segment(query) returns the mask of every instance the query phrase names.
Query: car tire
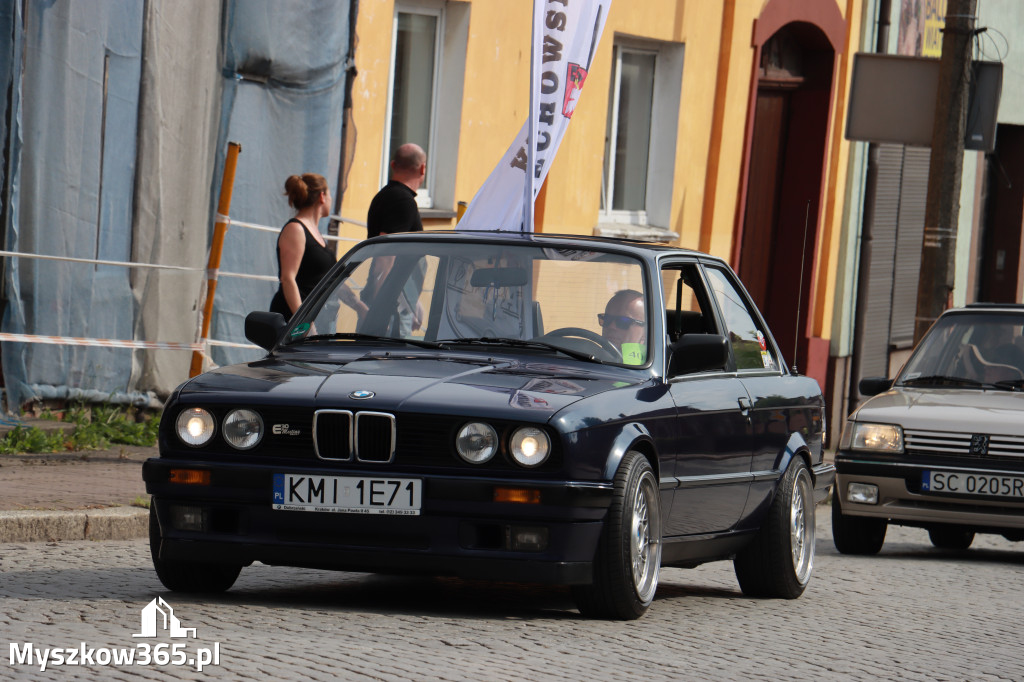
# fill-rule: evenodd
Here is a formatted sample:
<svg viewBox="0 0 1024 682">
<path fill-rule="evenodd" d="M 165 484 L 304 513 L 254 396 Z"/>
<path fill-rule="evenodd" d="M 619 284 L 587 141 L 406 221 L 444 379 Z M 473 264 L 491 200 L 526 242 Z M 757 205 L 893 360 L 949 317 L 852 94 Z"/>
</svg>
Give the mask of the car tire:
<svg viewBox="0 0 1024 682">
<path fill-rule="evenodd" d="M 928 529 L 929 538 L 932 544 L 937 548 L 951 550 L 965 550 L 969 548 L 973 542 L 975 535 L 975 531 L 959 526 L 933 526 Z"/>
<path fill-rule="evenodd" d="M 586 616 L 622 620 L 633 620 L 644 614 L 652 602 L 658 585 L 662 546 L 662 522 L 659 485 L 651 466 L 643 454 L 637 451 L 627 451 L 616 473 L 612 498 L 594 560 L 592 584 L 573 586 L 573 597 L 581 613 Z"/>
<path fill-rule="evenodd" d="M 780 482 L 773 501 L 759 531 L 751 543 L 738 553 L 734 560 L 734 569 L 742 592 L 748 596 L 792 599 L 801 596 L 812 574 L 815 549 L 815 514 L 814 489 L 809 470 L 801 457 L 795 457 L 790 463 Z"/>
<path fill-rule="evenodd" d="M 149 536 L 152 561 L 160 582 L 169 590 L 178 592 L 201 593 L 219 593 L 227 590 L 236 582 L 242 567 L 239 565 L 159 559 L 159 551 L 161 539 L 159 524 L 155 512 L 155 505 L 151 502 L 149 520 Z"/>
<path fill-rule="evenodd" d="M 835 491 L 832 502 L 832 523 L 833 541 L 836 548 L 840 553 L 850 555 L 875 555 L 880 551 L 884 543 L 888 523 L 883 519 L 850 516 L 842 514 L 840 495 Z"/>
</svg>

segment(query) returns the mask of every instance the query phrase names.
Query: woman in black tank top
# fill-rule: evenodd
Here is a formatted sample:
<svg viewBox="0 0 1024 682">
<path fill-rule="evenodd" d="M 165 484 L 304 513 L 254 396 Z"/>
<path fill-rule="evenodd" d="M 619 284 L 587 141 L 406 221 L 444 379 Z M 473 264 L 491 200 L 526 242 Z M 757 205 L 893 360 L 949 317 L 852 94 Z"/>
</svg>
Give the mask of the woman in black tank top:
<svg viewBox="0 0 1024 682">
<path fill-rule="evenodd" d="M 291 317 L 305 299 L 336 261 L 333 251 L 328 248 L 318 229 L 319 220 L 330 214 L 331 195 L 325 180 L 320 174 L 307 173 L 302 175 L 292 175 L 285 182 L 285 193 L 288 197 L 289 203 L 298 212 L 283 226 L 277 241 L 278 272 L 280 285 L 270 304 L 270 312 L 280 312 L 286 319 Z"/>
</svg>

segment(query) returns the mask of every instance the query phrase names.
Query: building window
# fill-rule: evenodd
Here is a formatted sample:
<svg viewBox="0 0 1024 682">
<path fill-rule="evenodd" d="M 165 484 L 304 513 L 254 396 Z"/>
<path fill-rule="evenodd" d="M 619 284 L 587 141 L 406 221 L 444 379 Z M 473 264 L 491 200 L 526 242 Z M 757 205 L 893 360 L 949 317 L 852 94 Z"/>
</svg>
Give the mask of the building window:
<svg viewBox="0 0 1024 682">
<path fill-rule="evenodd" d="M 615 51 L 614 74 L 611 82 L 610 105 L 606 134 L 606 146 L 602 208 L 609 213 L 628 212 L 631 223 L 646 224 L 646 200 L 656 59 L 655 53 L 616 46 Z"/>
<path fill-rule="evenodd" d="M 677 43 L 663 43 L 619 37 L 614 47 L 602 182 L 600 222 L 596 234 L 656 240 L 679 238 L 667 229 L 671 223 L 672 200 L 682 85 L 684 45 Z"/>
<path fill-rule="evenodd" d="M 418 192 L 417 201 L 422 208 L 432 208 L 431 189 L 434 166 L 432 159 L 437 77 L 441 56 L 439 49 L 443 27 L 443 13 L 440 8 L 398 6 L 394 20 L 387 138 L 383 167 L 383 181 L 387 180 L 390 160 L 395 149 L 402 144 L 412 142 L 421 146 L 427 154 L 428 166 L 425 180 Z"/>
</svg>

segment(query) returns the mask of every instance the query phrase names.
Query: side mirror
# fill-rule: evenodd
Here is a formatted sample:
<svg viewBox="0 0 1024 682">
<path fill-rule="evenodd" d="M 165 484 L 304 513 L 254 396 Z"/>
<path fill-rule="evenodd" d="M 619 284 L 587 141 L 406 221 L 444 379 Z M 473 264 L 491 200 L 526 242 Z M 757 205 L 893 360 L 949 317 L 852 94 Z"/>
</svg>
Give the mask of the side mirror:
<svg viewBox="0 0 1024 682">
<path fill-rule="evenodd" d="M 714 334 L 699 334 L 693 333 L 684 335 L 679 340 L 669 345 L 669 354 L 668 377 L 709 370 L 724 368 L 728 362 L 729 352 L 728 340 L 725 336 Z"/>
<path fill-rule="evenodd" d="M 882 393 L 890 389 L 892 385 L 892 380 L 885 377 L 865 377 L 859 383 L 859 391 L 862 395 L 869 396 L 874 396 Z"/>
<path fill-rule="evenodd" d="M 274 347 L 283 330 L 287 327 L 287 321 L 281 313 L 261 311 L 253 311 L 248 314 L 245 320 L 244 330 L 246 338 L 262 348 L 269 351 Z"/>
</svg>

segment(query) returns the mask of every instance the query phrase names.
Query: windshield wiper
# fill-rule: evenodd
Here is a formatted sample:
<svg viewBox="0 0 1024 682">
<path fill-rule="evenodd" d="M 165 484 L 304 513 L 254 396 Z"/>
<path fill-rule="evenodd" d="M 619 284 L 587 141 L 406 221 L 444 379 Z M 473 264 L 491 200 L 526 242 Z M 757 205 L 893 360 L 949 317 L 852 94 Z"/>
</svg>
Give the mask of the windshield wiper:
<svg viewBox="0 0 1024 682">
<path fill-rule="evenodd" d="M 474 345 L 478 344 L 485 345 L 502 345 L 520 348 L 534 348 L 550 350 L 564 354 L 575 359 L 601 364 L 605 364 L 593 355 L 580 351 L 569 349 L 541 341 L 499 337 L 472 337 L 470 338 L 447 339 L 439 343 L 456 345 L 461 344 Z"/>
<path fill-rule="evenodd" d="M 1010 391 L 1024 391 L 1024 379 L 1002 380 L 990 383 L 962 377 L 956 377 L 941 375 L 930 375 L 906 380 L 901 383 L 905 385 L 942 385 L 965 386 L 975 388 L 994 389 Z"/>
<path fill-rule="evenodd" d="M 943 375 L 928 375 L 907 379 L 902 382 L 905 385 L 926 385 L 930 384 L 937 385 L 952 385 L 983 386 L 983 382 L 963 377 L 958 377 Z"/>
<path fill-rule="evenodd" d="M 993 386 L 995 387 L 1012 391 L 1019 391 L 1024 390 L 1024 379 L 1015 379 L 1013 380 L 1002 380 L 994 382 Z"/>
<path fill-rule="evenodd" d="M 447 349 L 444 344 L 424 340 L 383 336 L 359 333 L 343 332 L 331 334 L 322 334 L 310 336 L 303 339 L 303 341 L 326 340 L 346 340 L 369 341 L 381 341 L 406 344 L 424 348 L 435 349 Z"/>
</svg>

